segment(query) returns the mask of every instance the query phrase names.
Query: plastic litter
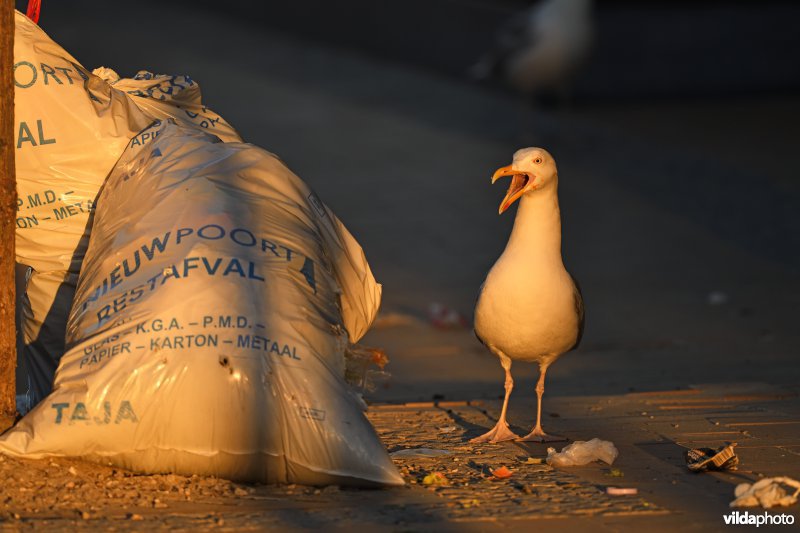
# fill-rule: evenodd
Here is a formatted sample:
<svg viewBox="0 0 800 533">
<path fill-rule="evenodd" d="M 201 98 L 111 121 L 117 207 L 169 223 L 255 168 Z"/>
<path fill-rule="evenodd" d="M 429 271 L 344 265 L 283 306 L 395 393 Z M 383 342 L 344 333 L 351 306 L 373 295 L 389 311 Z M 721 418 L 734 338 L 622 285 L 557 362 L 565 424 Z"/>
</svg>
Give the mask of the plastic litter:
<svg viewBox="0 0 800 533">
<path fill-rule="evenodd" d="M 52 456 L 78 457 L 141 472 L 211 475 L 233 480 L 308 484 L 395 485 L 404 483 L 363 412 L 365 406 L 345 382 L 345 347 L 362 337 L 378 310 L 381 292 L 357 242 L 317 196 L 275 156 L 252 145 L 220 142 L 216 137 L 166 121 L 141 132 L 112 171 L 98 199 L 95 222 L 68 326 L 67 351 L 59 364 L 53 392 L 0 439 L 0 452 L 32 458 Z"/>
<path fill-rule="evenodd" d="M 451 454 L 452 452 L 446 450 L 421 447 L 422 448 L 413 448 L 398 450 L 389 454 L 394 458 L 413 458 L 417 457 L 422 458 L 432 458 Z"/>
<path fill-rule="evenodd" d="M 360 389 L 361 392 L 375 391 L 377 380 L 386 381 L 391 375 L 384 370 L 389 361 L 388 357 L 383 349 L 367 347 L 355 344 L 350 344 L 345 351 L 345 358 L 346 364 L 345 377 L 348 383 Z"/>
<path fill-rule="evenodd" d="M 696 472 L 707 470 L 736 470 L 739 463 L 739 459 L 734 450 L 737 443 L 729 443 L 715 450 L 710 448 L 698 448 L 684 451 L 684 456 L 689 470 Z"/>
<path fill-rule="evenodd" d="M 576 441 L 564 447 L 561 452 L 557 452 L 554 448 L 547 448 L 548 455 L 546 459 L 547 464 L 555 467 L 576 466 L 585 465 L 596 460 L 600 460 L 610 465 L 614 462 L 618 455 L 618 451 L 612 442 L 595 438 L 588 441 Z"/>
<path fill-rule="evenodd" d="M 800 496 L 800 481 L 787 477 L 774 477 L 762 479 L 752 484 L 746 483 L 739 484 L 735 489 L 735 499 L 729 503 L 730 507 L 745 507 L 760 506 L 764 508 L 769 508 L 779 506 L 789 506 L 795 504 Z M 784 486 L 789 487 L 788 493 Z"/>
</svg>

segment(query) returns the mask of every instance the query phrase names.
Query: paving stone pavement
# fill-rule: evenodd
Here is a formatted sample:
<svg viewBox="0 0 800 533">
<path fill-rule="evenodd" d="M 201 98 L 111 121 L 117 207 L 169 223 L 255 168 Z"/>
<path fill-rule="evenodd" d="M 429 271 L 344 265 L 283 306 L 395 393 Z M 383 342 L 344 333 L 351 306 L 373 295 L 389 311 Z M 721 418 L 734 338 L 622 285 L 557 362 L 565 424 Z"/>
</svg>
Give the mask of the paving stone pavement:
<svg viewBox="0 0 800 533">
<path fill-rule="evenodd" d="M 535 443 L 470 444 L 468 440 L 492 427 L 499 413 L 500 401 L 427 402 L 371 405 L 367 413 L 408 484 L 384 491 L 329 487 L 242 485 L 222 480 L 168 476 L 145 476 L 73 460 L 24 461 L 5 457 L 3 471 L 15 472 L 12 482 L 0 488 L 0 530 L 26 528 L 114 530 L 220 530 L 257 531 L 272 527 L 282 530 L 485 531 L 502 527 L 543 531 L 675 531 L 721 530 L 736 484 L 779 475 L 800 479 L 800 395 L 797 387 L 778 387 L 755 383 L 700 385 L 684 389 L 610 396 L 545 397 L 545 430 L 575 441 L 597 437 L 614 442 L 620 453 L 612 466 L 597 462 L 581 467 L 553 468 L 544 463 L 547 445 Z M 716 447 L 730 441 L 738 442 L 739 469 L 731 472 L 691 473 L 685 466 L 683 451 L 696 446 Z M 527 431 L 535 413 L 535 398 L 513 397 L 508 416 L 516 433 Z M 434 457 L 401 457 L 397 452 L 422 448 L 445 451 Z M 604 490 L 610 486 L 638 489 L 635 496 L 608 496 Z M 50 501 L 45 487 L 61 488 L 62 500 Z M 773 513 L 800 514 L 799 506 L 769 510 Z M 441 474 L 444 484 L 425 484 L 430 474 Z M 492 473 L 503 467 L 511 471 L 510 477 L 500 479 Z M 550 443 L 559 450 L 565 443 Z"/>
<path fill-rule="evenodd" d="M 418 488 L 429 473 L 440 472 L 449 480 L 448 486 L 425 488 L 442 498 L 441 515 L 454 522 L 561 519 L 565 525 L 571 517 L 595 517 L 593 524 L 615 530 L 640 527 L 720 528 L 737 484 L 780 475 L 800 479 L 800 398 L 796 387 L 779 387 L 758 383 L 696 385 L 685 389 L 610 396 L 545 397 L 545 429 L 576 441 L 597 437 L 614 442 L 621 454 L 612 467 L 599 463 L 573 468 L 555 469 L 539 463 L 545 456 L 548 445 L 531 443 L 468 444 L 468 440 L 494 425 L 500 409 L 500 401 L 417 403 L 372 406 L 369 416 L 391 452 L 420 447 L 448 450 L 450 454 L 432 458 L 394 458 L 411 487 Z M 686 468 L 684 451 L 698 447 L 718 447 L 728 442 L 738 442 L 736 450 L 741 462 L 736 471 L 693 473 Z M 514 430 L 523 435 L 531 427 L 513 422 L 534 422 L 535 398 L 512 402 L 508 413 Z M 607 486 L 637 488 L 638 496 L 613 497 L 604 494 Z M 504 465 L 514 473 L 506 480 L 494 480 L 491 471 Z M 797 504 L 791 508 L 769 510 L 798 514 Z M 541 524 L 554 528 L 558 522 L 545 521 Z M 549 444 L 560 449 L 567 442 Z"/>
<path fill-rule="evenodd" d="M 703 531 L 723 529 L 736 484 L 781 475 L 800 479 L 800 390 L 796 387 L 778 387 L 759 383 L 695 385 L 684 389 L 606 396 L 544 397 L 545 430 L 577 441 L 596 437 L 614 442 L 620 453 L 612 466 L 597 462 L 581 467 L 555 469 L 544 463 L 548 444 L 511 442 L 473 445 L 467 441 L 492 427 L 500 411 L 500 401 L 421 402 L 371 405 L 367 414 L 407 482 L 405 487 L 387 490 L 316 489 L 309 487 L 256 487 L 253 493 L 230 502 L 231 507 L 221 512 L 226 524 L 244 528 L 267 523 L 302 528 L 336 525 L 337 529 L 361 528 L 396 531 L 485 531 L 503 527 L 544 531 L 631 531 L 646 528 L 650 531 Z M 737 471 L 693 473 L 686 468 L 684 451 L 694 447 L 715 447 L 734 441 L 741 461 Z M 512 429 L 521 434 L 529 430 L 535 414 L 535 397 L 512 398 L 509 413 Z M 421 448 L 446 451 L 435 457 L 401 457 L 396 452 Z M 608 486 L 637 488 L 636 496 L 609 496 L 604 492 Z M 438 473 L 447 480 L 443 485 L 425 485 L 425 477 Z M 503 466 L 511 471 L 511 477 L 498 480 L 492 473 Z M 769 510 L 774 513 L 800 514 L 797 506 Z M 559 449 L 569 442 L 549 444 Z"/>
<path fill-rule="evenodd" d="M 506 443 L 473 445 L 467 442 L 480 427 L 493 425 L 495 420 L 488 415 L 484 402 L 445 402 L 441 403 L 375 406 L 368 415 L 390 452 L 427 448 L 448 452 L 434 457 L 394 457 L 395 462 L 410 486 L 423 486 L 441 498 L 440 514 L 450 520 L 483 520 L 547 518 L 574 515 L 610 515 L 663 514 L 667 511 L 640 497 L 615 497 L 605 494 L 604 487 L 579 478 L 568 471 L 558 470 L 544 463 L 541 453 L 532 453 L 526 446 L 515 443 Z M 425 485 L 426 476 L 439 473 L 446 479 L 441 485 Z M 499 479 L 492 472 L 504 466 L 513 473 L 509 478 Z M 617 470 L 602 468 L 608 479 L 608 485 L 619 485 L 613 475 Z M 554 443 L 561 446 L 567 443 Z"/>
</svg>

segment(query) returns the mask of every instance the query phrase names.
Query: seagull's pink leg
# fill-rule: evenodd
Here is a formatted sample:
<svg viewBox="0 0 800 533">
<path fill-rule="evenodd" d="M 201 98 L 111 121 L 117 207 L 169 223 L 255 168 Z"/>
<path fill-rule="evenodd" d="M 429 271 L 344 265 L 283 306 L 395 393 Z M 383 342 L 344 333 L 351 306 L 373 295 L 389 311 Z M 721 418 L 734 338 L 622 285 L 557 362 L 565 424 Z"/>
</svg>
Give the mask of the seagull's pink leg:
<svg viewBox="0 0 800 533">
<path fill-rule="evenodd" d="M 540 365 L 540 376 L 536 386 L 537 398 L 537 421 L 535 426 L 529 434 L 519 439 L 520 441 L 539 442 L 554 442 L 568 440 L 565 438 L 546 434 L 543 430 L 541 424 L 542 399 L 544 391 L 544 382 L 547 369 L 547 365 Z"/>
<path fill-rule="evenodd" d="M 506 419 L 507 410 L 510 394 L 513 388 L 513 379 L 511 375 L 511 359 L 501 354 L 498 354 L 506 374 L 505 383 L 505 397 L 500 417 L 496 425 L 488 432 L 478 437 L 471 439 L 469 443 L 493 443 L 517 439 L 520 437 L 509 429 Z"/>
</svg>

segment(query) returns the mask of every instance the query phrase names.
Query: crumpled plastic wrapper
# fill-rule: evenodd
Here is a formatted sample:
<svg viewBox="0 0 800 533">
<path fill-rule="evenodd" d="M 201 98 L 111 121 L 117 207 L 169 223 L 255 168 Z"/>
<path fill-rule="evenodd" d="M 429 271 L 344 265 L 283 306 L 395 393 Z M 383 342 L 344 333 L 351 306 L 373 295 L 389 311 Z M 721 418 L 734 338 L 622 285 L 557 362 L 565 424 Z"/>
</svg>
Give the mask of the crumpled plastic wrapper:
<svg viewBox="0 0 800 533">
<path fill-rule="evenodd" d="M 762 479 L 753 484 L 745 483 L 739 484 L 735 490 L 735 494 L 736 498 L 730 503 L 730 507 L 747 507 L 760 506 L 764 508 L 769 508 L 779 506 L 790 506 L 797 502 L 800 495 L 800 482 L 788 477 L 774 477 Z M 784 489 L 783 485 L 795 488 L 794 492 L 790 494 Z"/>
<path fill-rule="evenodd" d="M 739 463 L 739 459 L 734 450 L 737 443 L 729 443 L 715 450 L 710 448 L 700 448 L 687 450 L 684 454 L 688 469 L 694 472 L 698 472 L 706 470 L 736 470 Z"/>
<path fill-rule="evenodd" d="M 617 457 L 619 452 L 612 442 L 595 438 L 588 441 L 576 441 L 564 447 L 560 452 L 556 452 L 555 448 L 548 448 L 548 455 L 546 459 L 547 464 L 555 467 L 576 466 L 582 466 L 594 461 L 599 460 L 611 465 Z"/>
</svg>

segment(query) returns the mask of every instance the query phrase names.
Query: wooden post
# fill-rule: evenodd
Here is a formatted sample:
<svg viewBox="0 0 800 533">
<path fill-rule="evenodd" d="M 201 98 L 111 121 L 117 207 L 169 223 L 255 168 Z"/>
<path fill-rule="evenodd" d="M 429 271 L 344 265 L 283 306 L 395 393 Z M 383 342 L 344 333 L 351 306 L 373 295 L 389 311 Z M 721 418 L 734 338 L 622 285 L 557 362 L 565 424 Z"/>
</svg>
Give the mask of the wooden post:
<svg viewBox="0 0 800 533">
<path fill-rule="evenodd" d="M 17 198 L 15 172 L 13 55 L 14 43 L 14 18 L 15 2 L 11 0 L 0 0 L 0 430 L 3 430 L 13 422 L 16 412 L 16 383 L 15 377 L 16 359 L 15 296 L 15 237 Z"/>
</svg>

